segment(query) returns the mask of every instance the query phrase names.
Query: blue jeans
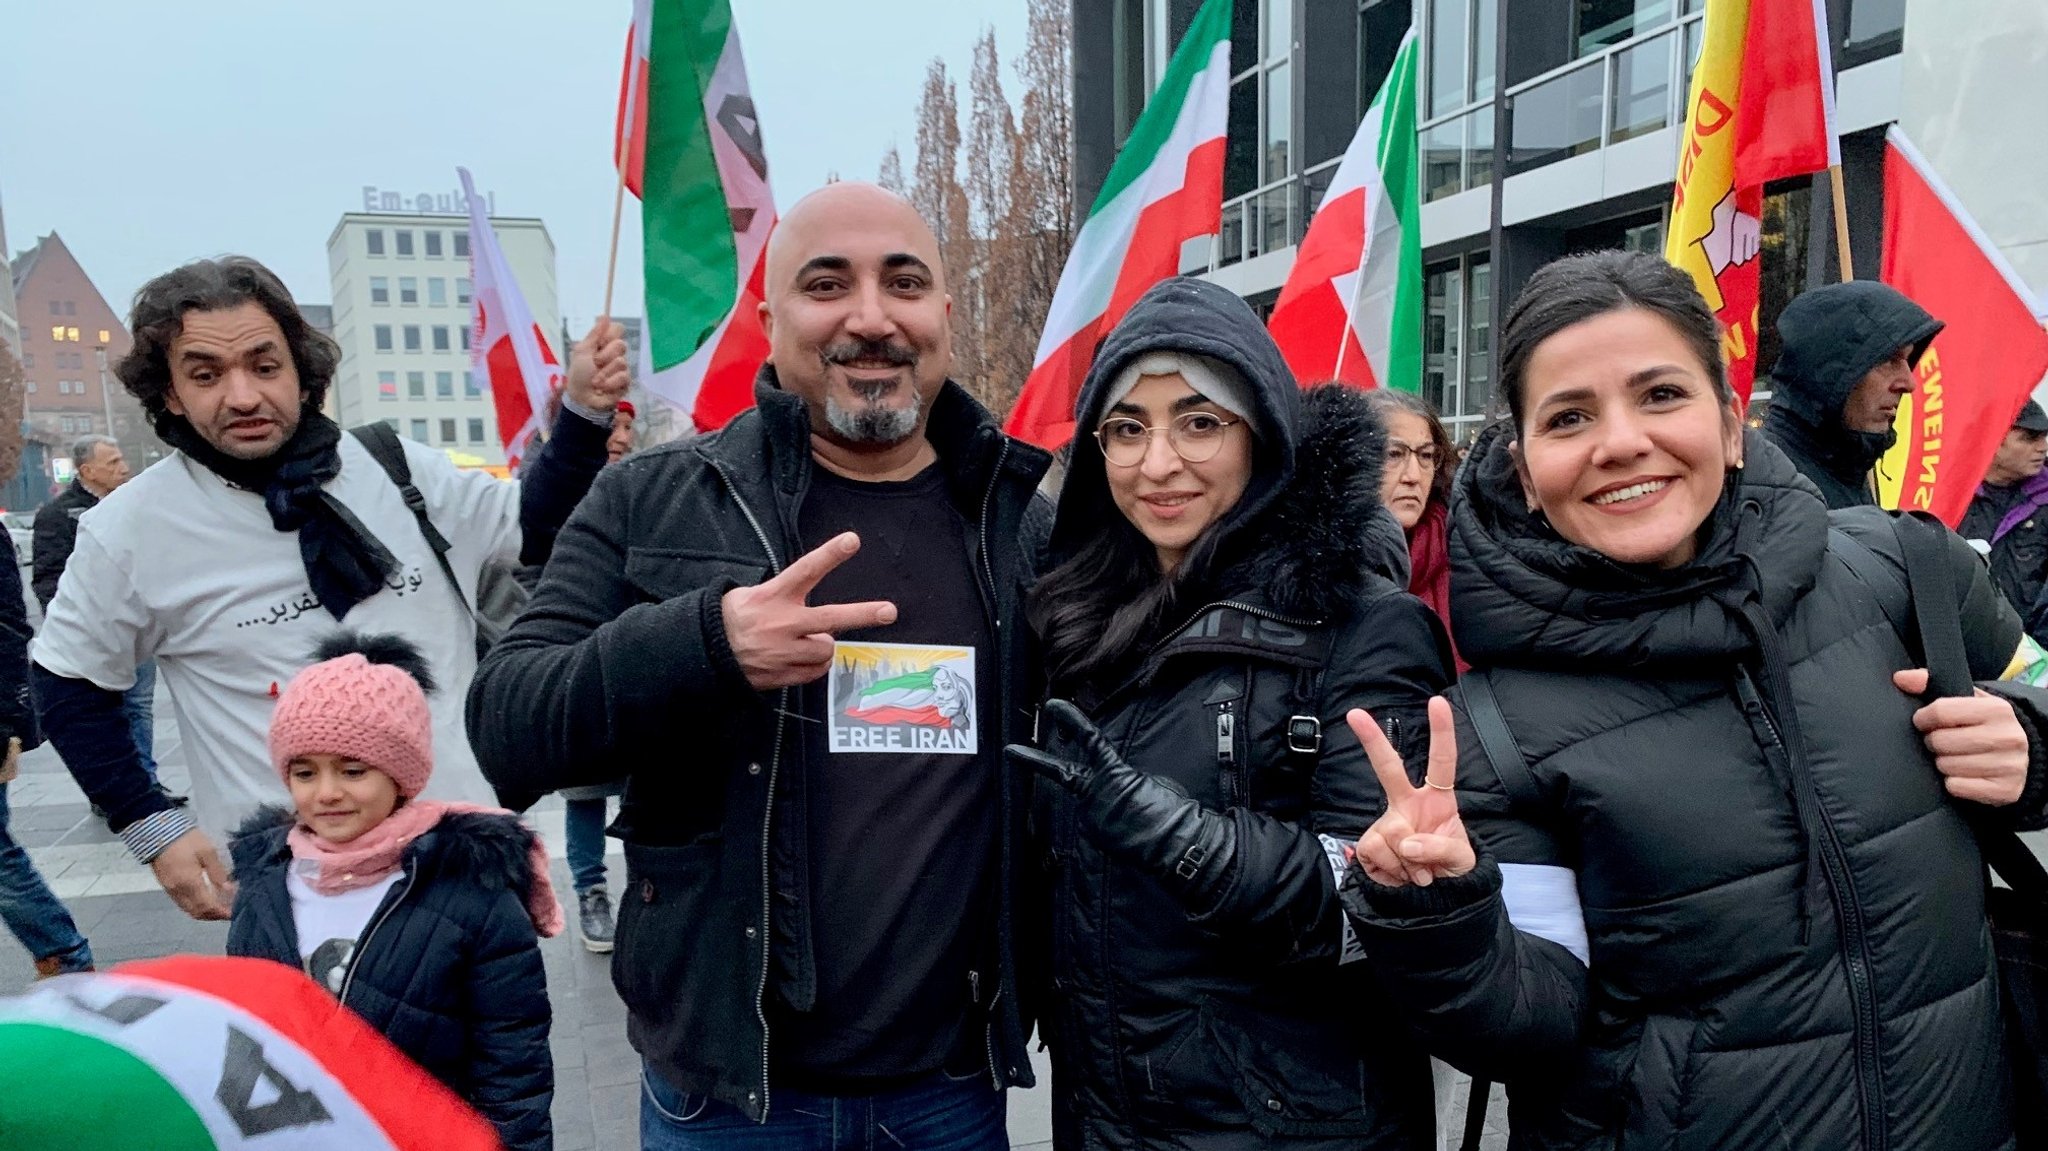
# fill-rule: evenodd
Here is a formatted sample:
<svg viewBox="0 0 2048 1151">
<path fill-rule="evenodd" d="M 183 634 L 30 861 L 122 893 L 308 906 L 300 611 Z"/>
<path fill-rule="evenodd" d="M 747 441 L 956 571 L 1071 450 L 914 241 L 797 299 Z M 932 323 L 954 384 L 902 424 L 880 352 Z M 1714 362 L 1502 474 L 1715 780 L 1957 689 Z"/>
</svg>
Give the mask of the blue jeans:
<svg viewBox="0 0 2048 1151">
<path fill-rule="evenodd" d="M 676 1090 L 650 1068 L 642 1069 L 641 1146 L 648 1151 L 1007 1151 L 1005 1096 L 982 1071 L 960 1081 L 936 1073 L 912 1087 L 869 1097 L 820 1097 L 778 1088 L 773 1091 L 768 1122 L 758 1125 L 732 1105 Z"/>
<path fill-rule="evenodd" d="M 91 951 L 65 907 L 50 890 L 26 852 L 8 833 L 7 785 L 0 785 L 0 918 L 35 960 L 57 959 L 60 972 L 87 970 L 94 963 Z"/>
<path fill-rule="evenodd" d="M 152 784 L 157 781 L 157 764 L 153 757 L 153 703 L 157 680 L 157 668 L 152 660 L 137 666 L 135 684 L 124 694 L 123 708 L 133 739 Z"/>
<path fill-rule="evenodd" d="M 565 800 L 565 822 L 566 856 L 574 888 L 579 894 L 606 884 L 605 847 L 605 828 L 607 820 L 607 798 Z"/>
</svg>

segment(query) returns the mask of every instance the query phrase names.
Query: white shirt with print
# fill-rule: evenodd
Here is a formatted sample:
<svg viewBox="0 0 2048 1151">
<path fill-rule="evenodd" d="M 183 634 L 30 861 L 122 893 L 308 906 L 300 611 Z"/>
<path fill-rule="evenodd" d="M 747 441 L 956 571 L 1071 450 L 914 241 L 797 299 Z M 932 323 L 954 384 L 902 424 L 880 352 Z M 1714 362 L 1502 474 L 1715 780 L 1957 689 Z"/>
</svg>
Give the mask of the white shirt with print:
<svg viewBox="0 0 2048 1151">
<path fill-rule="evenodd" d="M 440 567 L 395 484 L 353 435 L 341 436 L 341 471 L 326 487 L 398 560 L 399 574 L 340 621 L 314 602 L 296 534 L 276 531 L 259 494 L 235 488 L 179 451 L 149 467 L 81 517 L 74 550 L 31 653 L 46 670 L 117 692 L 132 687 L 139 663 L 155 658 L 171 698 L 191 773 L 193 818 L 216 844 L 260 805 L 287 803 L 286 788 L 268 761 L 267 735 L 277 693 L 307 664 L 319 642 L 338 628 L 402 635 L 423 650 L 440 688 L 431 698 L 435 768 L 426 796 L 491 804 L 495 795 L 480 773 L 464 729 L 464 700 L 475 670 L 474 623 Z M 472 603 L 478 574 L 487 560 L 516 561 L 519 546 L 518 487 L 478 471 L 460 471 L 439 451 L 404 440 L 414 483 L 425 498 L 432 521 L 453 544 L 449 559 Z"/>
</svg>

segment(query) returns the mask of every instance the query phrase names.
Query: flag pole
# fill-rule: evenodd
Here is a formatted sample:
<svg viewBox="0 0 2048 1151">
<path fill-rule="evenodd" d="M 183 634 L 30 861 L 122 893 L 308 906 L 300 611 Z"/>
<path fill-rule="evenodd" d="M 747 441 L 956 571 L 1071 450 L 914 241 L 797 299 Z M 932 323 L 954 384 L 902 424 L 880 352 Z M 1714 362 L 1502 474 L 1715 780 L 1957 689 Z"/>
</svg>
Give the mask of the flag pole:
<svg viewBox="0 0 2048 1151">
<path fill-rule="evenodd" d="M 606 277 L 602 320 L 608 323 L 611 319 L 614 281 L 615 277 L 623 204 L 627 181 L 627 156 L 622 155 L 617 165 L 618 171 Z"/>
<path fill-rule="evenodd" d="M 1850 242 L 1843 174 L 1840 164 L 1833 164 L 1828 168 L 1831 185 L 1831 196 L 1841 278 L 1845 282 L 1854 280 L 1853 263 Z"/>
</svg>

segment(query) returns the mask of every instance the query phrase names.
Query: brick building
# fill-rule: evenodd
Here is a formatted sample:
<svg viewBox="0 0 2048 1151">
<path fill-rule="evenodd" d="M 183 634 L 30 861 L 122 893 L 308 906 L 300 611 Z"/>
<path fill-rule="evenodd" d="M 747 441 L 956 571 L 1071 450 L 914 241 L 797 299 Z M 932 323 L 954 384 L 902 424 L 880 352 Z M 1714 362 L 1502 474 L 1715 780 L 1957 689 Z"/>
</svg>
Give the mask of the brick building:
<svg viewBox="0 0 2048 1151">
<path fill-rule="evenodd" d="M 20 355 L 25 376 L 25 421 L 35 437 L 60 446 L 58 456 L 68 467 L 68 444 L 78 436 L 91 433 L 110 434 L 119 441 L 131 467 L 138 471 L 167 452 L 148 425 L 139 405 L 114 378 L 112 367 L 130 349 L 130 335 L 120 319 L 60 237 L 53 231 L 12 261 L 12 280 L 21 335 Z"/>
</svg>

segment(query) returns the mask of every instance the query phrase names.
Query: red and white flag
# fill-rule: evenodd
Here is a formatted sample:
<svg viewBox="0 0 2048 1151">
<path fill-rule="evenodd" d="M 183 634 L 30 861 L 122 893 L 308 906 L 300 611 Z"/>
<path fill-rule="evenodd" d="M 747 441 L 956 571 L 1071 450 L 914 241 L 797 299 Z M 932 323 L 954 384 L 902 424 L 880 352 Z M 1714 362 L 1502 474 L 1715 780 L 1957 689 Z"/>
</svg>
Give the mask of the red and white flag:
<svg viewBox="0 0 2048 1151">
<path fill-rule="evenodd" d="M 457 168 L 471 221 L 470 267 L 472 284 L 472 371 L 487 380 L 508 465 L 516 469 L 543 420 L 551 395 L 562 386 L 563 370 L 527 304 L 484 211 L 484 203 L 476 194 L 467 168 Z"/>
<path fill-rule="evenodd" d="M 1205 0 L 1112 166 L 1067 260 L 1044 325 L 1033 368 L 1007 421 L 1010 435 L 1053 449 L 1073 438 L 1075 403 L 1098 344 L 1147 289 L 1179 272 L 1182 248 L 1189 240 L 1215 234 L 1220 226 L 1226 127 L 1229 108 L 1232 6 L 1230 0 Z"/>
<path fill-rule="evenodd" d="M 1959 524 L 2016 414 L 2048 370 L 2048 313 L 1897 126 L 1888 131 L 1884 178 L 1883 279 L 1946 324 L 1918 366 L 1915 392 L 1900 405 L 1896 418 L 1897 441 L 1876 468 L 1880 500 L 1886 507 L 1930 511 L 1952 527 Z"/>
<path fill-rule="evenodd" d="M 626 188 L 637 197 L 642 194 L 647 126 L 647 108 L 651 54 L 653 0 L 634 0 L 633 22 L 628 32 L 615 137 L 615 162 L 621 169 Z"/>
</svg>

